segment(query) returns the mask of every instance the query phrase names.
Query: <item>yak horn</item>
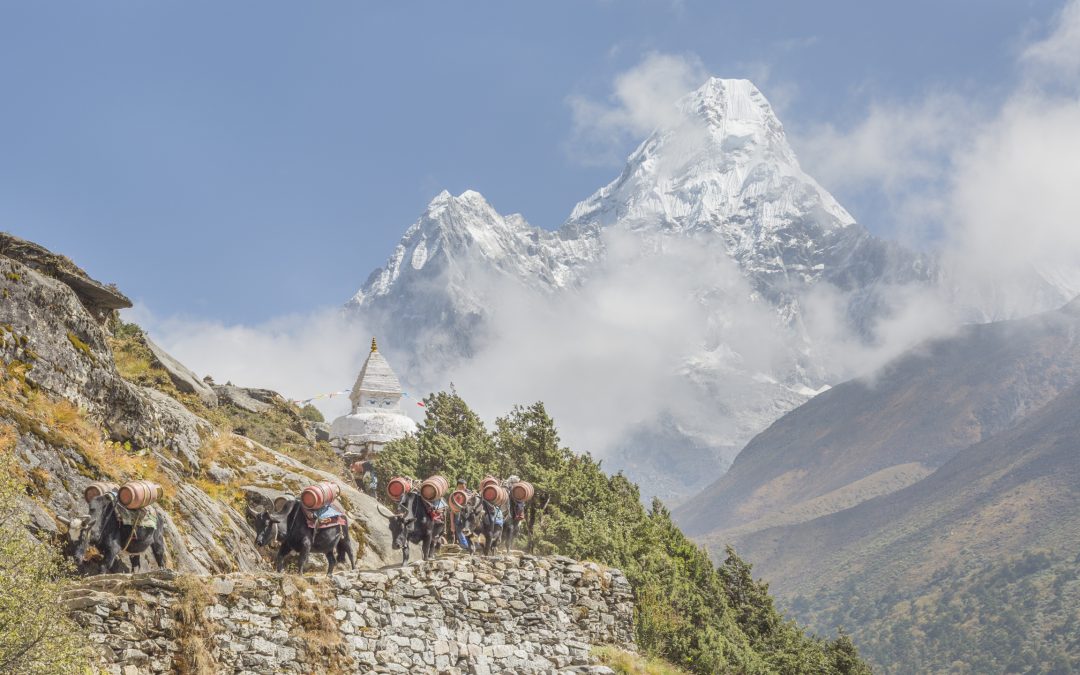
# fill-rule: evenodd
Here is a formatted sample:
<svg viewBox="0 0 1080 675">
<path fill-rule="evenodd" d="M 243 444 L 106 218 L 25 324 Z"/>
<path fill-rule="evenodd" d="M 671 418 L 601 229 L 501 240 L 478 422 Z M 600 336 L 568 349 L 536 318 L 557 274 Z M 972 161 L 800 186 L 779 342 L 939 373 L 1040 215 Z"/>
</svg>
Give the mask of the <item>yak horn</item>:
<svg viewBox="0 0 1080 675">
<path fill-rule="evenodd" d="M 387 515 L 387 514 L 383 512 L 383 507 L 381 504 L 377 504 L 377 507 L 378 513 L 388 520 L 390 520 L 394 517 L 391 513 L 391 515 Z"/>
<path fill-rule="evenodd" d="M 70 526 L 70 522 L 71 522 L 69 518 L 59 515 L 57 515 L 56 518 L 57 521 L 67 526 Z"/>
</svg>

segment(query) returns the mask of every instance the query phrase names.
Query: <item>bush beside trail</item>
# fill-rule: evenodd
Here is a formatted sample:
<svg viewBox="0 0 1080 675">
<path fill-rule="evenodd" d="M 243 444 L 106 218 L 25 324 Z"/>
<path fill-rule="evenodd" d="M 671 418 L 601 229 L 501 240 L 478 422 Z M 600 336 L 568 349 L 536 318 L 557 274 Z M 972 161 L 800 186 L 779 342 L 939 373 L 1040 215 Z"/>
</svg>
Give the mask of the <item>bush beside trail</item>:
<svg viewBox="0 0 1080 675">
<path fill-rule="evenodd" d="M 454 391 L 434 394 L 425 399 L 426 418 L 415 435 L 390 443 L 378 457 L 376 471 L 383 486 L 395 475 L 463 477 L 474 487 L 487 474 L 505 477 L 514 473 L 537 487 L 518 543 L 538 555 L 556 553 L 621 568 L 634 588 L 637 641 L 641 650 L 696 673 L 867 673 L 871 672 L 846 634 L 830 641 L 809 635 L 777 611 L 765 583 L 752 579 L 751 568 L 730 549 L 719 567 L 673 523 L 668 509 L 656 499 L 648 510 L 642 506 L 638 488 L 621 474 L 606 475 L 598 461 L 561 446 L 555 425 L 542 403 L 516 407 L 496 421 L 493 433 Z"/>
</svg>

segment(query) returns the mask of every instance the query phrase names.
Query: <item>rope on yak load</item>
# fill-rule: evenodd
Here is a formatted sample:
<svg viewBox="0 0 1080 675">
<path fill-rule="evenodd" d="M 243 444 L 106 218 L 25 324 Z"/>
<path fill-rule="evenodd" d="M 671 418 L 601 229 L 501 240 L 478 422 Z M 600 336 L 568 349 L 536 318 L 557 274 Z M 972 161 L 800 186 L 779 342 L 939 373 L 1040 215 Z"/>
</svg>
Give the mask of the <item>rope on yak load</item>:
<svg viewBox="0 0 1080 675">
<path fill-rule="evenodd" d="M 145 513 L 143 509 L 139 509 L 136 514 L 135 520 L 131 525 L 131 533 L 127 541 L 122 549 L 122 552 L 126 553 L 131 543 L 136 537 L 137 529 Z M 124 508 L 119 505 L 116 506 L 119 508 Z"/>
</svg>

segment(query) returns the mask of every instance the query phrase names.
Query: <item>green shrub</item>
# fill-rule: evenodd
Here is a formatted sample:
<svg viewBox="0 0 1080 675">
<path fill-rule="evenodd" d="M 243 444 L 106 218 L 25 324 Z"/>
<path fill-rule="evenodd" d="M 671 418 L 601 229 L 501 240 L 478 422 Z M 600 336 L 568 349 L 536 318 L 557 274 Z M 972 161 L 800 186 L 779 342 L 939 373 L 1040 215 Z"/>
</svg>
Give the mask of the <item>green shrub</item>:
<svg viewBox="0 0 1080 675">
<path fill-rule="evenodd" d="M 71 567 L 54 547 L 36 541 L 26 530 L 27 515 L 19 499 L 20 492 L 25 490 L 24 479 L 12 456 L 14 429 L 8 426 L 0 426 L 0 673 L 40 674 L 71 673 L 83 672 L 87 657 L 86 642 L 77 626 L 68 619 L 59 596 Z"/>
</svg>

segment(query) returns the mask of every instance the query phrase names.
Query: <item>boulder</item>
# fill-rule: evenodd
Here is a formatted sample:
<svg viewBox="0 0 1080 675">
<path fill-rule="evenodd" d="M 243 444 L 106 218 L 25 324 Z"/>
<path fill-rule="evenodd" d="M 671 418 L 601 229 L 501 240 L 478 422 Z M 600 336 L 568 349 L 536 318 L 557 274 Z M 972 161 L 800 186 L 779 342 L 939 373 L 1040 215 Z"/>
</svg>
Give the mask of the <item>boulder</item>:
<svg viewBox="0 0 1080 675">
<path fill-rule="evenodd" d="M 196 394 L 208 407 L 214 407 L 218 405 L 218 398 L 213 388 L 206 384 L 193 372 L 169 354 L 146 336 L 145 341 L 151 353 L 155 363 L 167 372 L 171 380 L 180 392 Z"/>
<path fill-rule="evenodd" d="M 215 385 L 213 389 L 220 402 L 227 403 L 235 406 L 252 413 L 264 413 L 272 408 L 271 404 L 255 398 L 249 394 L 249 390 L 229 384 L 224 385 Z"/>
</svg>

